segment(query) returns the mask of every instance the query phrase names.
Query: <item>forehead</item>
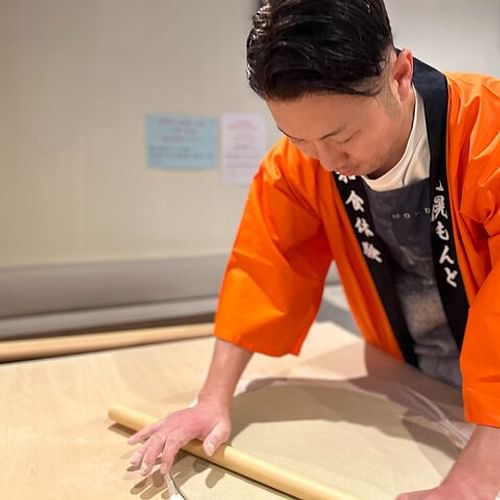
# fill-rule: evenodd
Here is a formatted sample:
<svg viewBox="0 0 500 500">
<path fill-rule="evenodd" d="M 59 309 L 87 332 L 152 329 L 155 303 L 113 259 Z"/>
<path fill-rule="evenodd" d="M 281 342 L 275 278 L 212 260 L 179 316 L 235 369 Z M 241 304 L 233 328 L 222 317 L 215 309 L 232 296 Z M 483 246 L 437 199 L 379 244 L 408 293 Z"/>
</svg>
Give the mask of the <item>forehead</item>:
<svg viewBox="0 0 500 500">
<path fill-rule="evenodd" d="M 309 140 L 313 140 L 341 129 L 350 129 L 358 127 L 369 119 L 377 107 L 375 98 L 355 95 L 333 94 L 309 94 L 294 100 L 286 101 L 270 100 L 266 102 L 278 127 L 289 136 Z"/>
</svg>

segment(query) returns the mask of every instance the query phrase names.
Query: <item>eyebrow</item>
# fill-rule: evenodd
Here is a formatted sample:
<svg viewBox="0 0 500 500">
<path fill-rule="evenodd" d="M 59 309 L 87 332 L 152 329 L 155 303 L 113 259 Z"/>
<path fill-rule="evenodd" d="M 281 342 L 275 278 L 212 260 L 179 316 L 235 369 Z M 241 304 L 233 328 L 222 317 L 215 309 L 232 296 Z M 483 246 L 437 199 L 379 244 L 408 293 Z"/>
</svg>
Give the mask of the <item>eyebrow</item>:
<svg viewBox="0 0 500 500">
<path fill-rule="evenodd" d="M 318 139 L 319 140 L 323 140 L 338 134 L 342 132 L 347 128 L 345 127 L 341 127 L 339 128 L 326 134 Z M 298 141 L 304 141 L 304 139 L 297 138 L 290 135 L 283 130 L 279 127 L 277 127 L 282 133 L 291 139 Z"/>
</svg>

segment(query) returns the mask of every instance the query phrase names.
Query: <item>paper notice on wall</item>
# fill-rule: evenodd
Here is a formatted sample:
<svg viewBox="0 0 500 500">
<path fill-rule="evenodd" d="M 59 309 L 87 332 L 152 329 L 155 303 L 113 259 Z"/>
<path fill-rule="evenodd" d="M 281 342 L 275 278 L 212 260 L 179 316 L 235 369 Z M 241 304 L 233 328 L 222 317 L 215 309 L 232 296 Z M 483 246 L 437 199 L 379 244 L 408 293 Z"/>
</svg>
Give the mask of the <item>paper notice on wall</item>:
<svg viewBox="0 0 500 500">
<path fill-rule="evenodd" d="M 221 117 L 222 153 L 222 178 L 224 183 L 231 184 L 248 185 L 258 168 L 267 150 L 266 131 L 266 126 L 263 116 L 256 114 L 225 113 Z"/>
<path fill-rule="evenodd" d="M 146 133 L 147 163 L 149 167 L 165 169 L 203 169 L 215 167 L 218 153 L 218 130 L 216 118 L 174 114 L 152 114 L 146 116 Z"/>
</svg>

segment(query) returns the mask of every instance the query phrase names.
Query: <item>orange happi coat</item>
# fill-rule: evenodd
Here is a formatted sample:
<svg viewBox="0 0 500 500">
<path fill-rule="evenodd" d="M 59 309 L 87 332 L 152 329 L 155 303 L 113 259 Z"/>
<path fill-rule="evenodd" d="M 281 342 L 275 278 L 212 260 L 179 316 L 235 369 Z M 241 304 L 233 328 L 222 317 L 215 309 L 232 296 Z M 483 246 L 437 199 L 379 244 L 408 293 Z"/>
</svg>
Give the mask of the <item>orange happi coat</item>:
<svg viewBox="0 0 500 500">
<path fill-rule="evenodd" d="M 216 319 L 216 336 L 251 351 L 277 356 L 289 353 L 298 354 L 319 307 L 326 274 L 332 260 L 336 263 L 352 313 L 365 340 L 402 360 L 401 351 L 346 211 L 345 206 L 331 175 L 314 160 L 306 157 L 285 137 L 268 153 L 254 179 L 223 281 Z M 500 80 L 477 75 L 447 74 L 446 172 L 450 212 L 457 258 L 469 307 L 461 352 L 465 417 L 475 423 L 500 427 Z"/>
</svg>

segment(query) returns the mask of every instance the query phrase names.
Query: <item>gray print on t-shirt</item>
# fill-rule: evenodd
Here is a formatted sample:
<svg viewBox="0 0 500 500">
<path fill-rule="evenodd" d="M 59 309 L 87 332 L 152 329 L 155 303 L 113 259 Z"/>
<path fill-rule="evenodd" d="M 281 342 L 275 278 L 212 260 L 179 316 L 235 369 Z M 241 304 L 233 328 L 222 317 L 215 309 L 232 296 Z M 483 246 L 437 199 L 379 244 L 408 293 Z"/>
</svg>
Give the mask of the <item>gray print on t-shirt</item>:
<svg viewBox="0 0 500 500">
<path fill-rule="evenodd" d="M 387 246 L 391 257 L 391 269 L 397 294 L 410 334 L 414 341 L 420 369 L 426 374 L 458 387 L 462 385 L 458 359 L 459 352 L 448 324 L 435 278 L 431 244 L 430 206 L 429 185 L 428 178 L 403 187 L 387 191 L 375 191 L 365 184 L 374 226 L 378 235 Z"/>
</svg>

